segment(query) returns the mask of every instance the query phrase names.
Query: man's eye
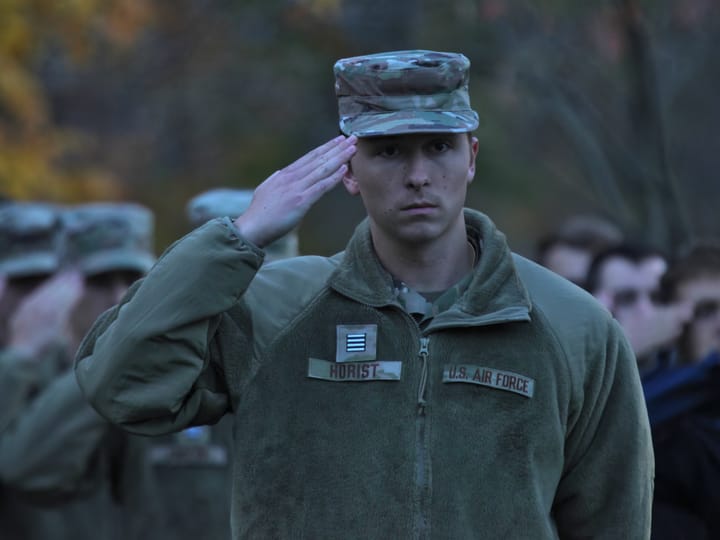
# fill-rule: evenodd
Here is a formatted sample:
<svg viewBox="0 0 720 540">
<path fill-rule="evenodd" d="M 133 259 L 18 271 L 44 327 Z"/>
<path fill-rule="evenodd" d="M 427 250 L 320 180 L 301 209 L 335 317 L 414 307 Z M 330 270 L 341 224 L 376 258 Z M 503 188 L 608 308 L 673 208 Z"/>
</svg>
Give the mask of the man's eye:
<svg viewBox="0 0 720 540">
<path fill-rule="evenodd" d="M 378 150 L 378 154 L 382 157 L 394 157 L 398 155 L 399 153 L 399 148 L 396 146 L 387 146 L 379 149 Z"/>
<path fill-rule="evenodd" d="M 450 144 L 446 141 L 434 141 L 432 144 L 432 150 L 438 153 L 441 153 L 446 151 L 450 148 Z"/>
</svg>

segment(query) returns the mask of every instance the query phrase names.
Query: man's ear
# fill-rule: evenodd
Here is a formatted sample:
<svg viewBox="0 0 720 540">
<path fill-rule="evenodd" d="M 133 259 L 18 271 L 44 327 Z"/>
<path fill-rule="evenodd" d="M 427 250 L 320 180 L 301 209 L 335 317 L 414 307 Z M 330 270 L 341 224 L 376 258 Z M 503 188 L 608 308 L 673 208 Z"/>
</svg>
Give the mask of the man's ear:
<svg viewBox="0 0 720 540">
<path fill-rule="evenodd" d="M 342 181 L 346 189 L 350 194 L 354 196 L 360 194 L 359 186 L 352 169 L 352 166 L 349 162 L 347 171 L 343 177 Z"/>
<path fill-rule="evenodd" d="M 467 176 L 467 183 L 470 184 L 473 180 L 475 175 L 476 169 L 476 159 L 479 147 L 479 143 L 477 137 L 470 137 L 470 161 Z"/>
</svg>

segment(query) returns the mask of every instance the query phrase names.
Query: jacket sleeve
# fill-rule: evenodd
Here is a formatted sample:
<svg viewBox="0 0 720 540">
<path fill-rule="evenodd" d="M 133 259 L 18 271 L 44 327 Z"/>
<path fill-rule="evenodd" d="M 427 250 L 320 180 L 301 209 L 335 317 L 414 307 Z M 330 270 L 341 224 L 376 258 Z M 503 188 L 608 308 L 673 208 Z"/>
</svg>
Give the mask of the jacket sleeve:
<svg viewBox="0 0 720 540">
<path fill-rule="evenodd" d="M 38 496 L 43 502 L 74 495 L 80 495 L 91 485 L 89 481 L 94 464 L 93 458 L 110 425 L 94 411 L 86 401 L 79 388 L 73 372 L 68 370 L 42 391 L 8 426 L 0 438 L 0 480 L 4 486 L 25 494 Z"/>
<path fill-rule="evenodd" d="M 235 305 L 253 278 L 262 261 L 262 252 L 239 237 L 229 218 L 219 218 L 205 224 L 171 246 L 142 281 L 134 286 L 120 303 L 102 316 L 84 339 L 76 355 L 75 372 L 82 391 L 95 409 L 105 418 L 131 432 L 154 435 L 177 431 L 191 425 L 216 422 L 228 409 L 229 401 L 219 353 L 210 355 L 211 344 L 223 314 Z"/>
<path fill-rule="evenodd" d="M 641 540 L 649 538 L 654 474 L 654 459 L 648 417 L 634 355 L 619 326 L 611 319 L 580 347 L 585 349 L 584 359 L 570 357 L 570 361 L 576 368 L 573 373 L 576 396 L 567 427 L 565 469 L 557 491 L 555 511 L 560 538 L 583 538 L 606 539 L 629 538 Z"/>
</svg>

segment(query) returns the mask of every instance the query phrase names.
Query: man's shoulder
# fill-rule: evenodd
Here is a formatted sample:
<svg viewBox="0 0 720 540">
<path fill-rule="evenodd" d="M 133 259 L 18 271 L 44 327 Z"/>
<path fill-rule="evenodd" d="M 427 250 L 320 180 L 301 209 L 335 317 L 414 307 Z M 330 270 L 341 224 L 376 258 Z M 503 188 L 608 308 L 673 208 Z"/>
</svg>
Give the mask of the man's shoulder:
<svg viewBox="0 0 720 540">
<path fill-rule="evenodd" d="M 251 301 L 267 302 L 270 297 L 278 299 L 278 293 L 283 298 L 282 302 L 301 304 L 308 302 L 327 286 L 328 279 L 340 263 L 340 257 L 336 255 L 331 257 L 312 255 L 306 255 L 273 261 L 262 265 L 249 287 L 246 296 Z"/>
<path fill-rule="evenodd" d="M 540 310 L 560 333 L 576 332 L 585 328 L 607 328 L 612 316 L 591 294 L 564 278 L 537 263 L 517 254 L 512 254 L 519 277 L 529 294 L 534 310 Z"/>
<path fill-rule="evenodd" d="M 271 262 L 263 265 L 254 278 L 243 297 L 245 305 L 251 308 L 256 340 L 270 340 L 317 299 L 328 286 L 328 279 L 339 264 L 339 257 L 307 256 L 300 256 Z"/>
<path fill-rule="evenodd" d="M 561 349 L 569 370 L 577 376 L 577 381 L 598 376 L 602 373 L 607 361 L 614 362 L 622 358 L 624 365 L 636 365 L 629 345 L 621 346 L 621 342 L 626 342 L 623 332 L 608 310 L 586 291 L 562 277 L 534 262 L 517 255 L 513 255 L 519 278 L 524 284 L 532 304 L 531 318 L 543 327 Z M 608 350 L 616 350 L 617 354 L 608 355 Z"/>
<path fill-rule="evenodd" d="M 292 279 L 294 275 L 300 277 L 307 281 L 313 282 L 315 281 L 322 282 L 326 281 L 332 272 L 336 269 L 340 262 L 342 257 L 342 253 L 340 253 L 329 257 L 317 255 L 304 255 L 287 258 L 265 263 L 261 268 L 257 274 L 274 278 Z"/>
</svg>

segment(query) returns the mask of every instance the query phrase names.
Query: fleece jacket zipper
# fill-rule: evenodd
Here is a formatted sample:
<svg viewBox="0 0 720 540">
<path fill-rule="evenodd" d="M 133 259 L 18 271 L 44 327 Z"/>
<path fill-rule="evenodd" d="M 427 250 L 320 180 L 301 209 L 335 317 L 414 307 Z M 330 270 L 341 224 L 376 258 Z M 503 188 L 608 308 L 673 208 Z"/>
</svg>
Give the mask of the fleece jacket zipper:
<svg viewBox="0 0 720 540">
<path fill-rule="evenodd" d="M 426 412 L 427 405 L 426 396 L 428 375 L 429 337 L 420 337 L 419 359 L 421 363 L 421 371 L 418 392 L 416 422 L 416 452 L 415 475 L 415 527 L 417 539 L 430 538 L 430 517 L 429 513 L 431 496 L 431 466 L 428 442 L 428 424 Z"/>
</svg>

